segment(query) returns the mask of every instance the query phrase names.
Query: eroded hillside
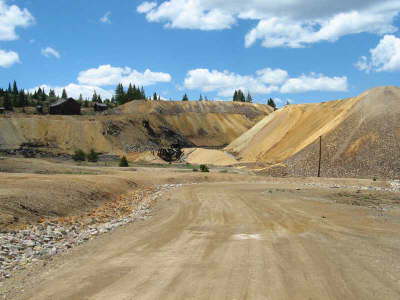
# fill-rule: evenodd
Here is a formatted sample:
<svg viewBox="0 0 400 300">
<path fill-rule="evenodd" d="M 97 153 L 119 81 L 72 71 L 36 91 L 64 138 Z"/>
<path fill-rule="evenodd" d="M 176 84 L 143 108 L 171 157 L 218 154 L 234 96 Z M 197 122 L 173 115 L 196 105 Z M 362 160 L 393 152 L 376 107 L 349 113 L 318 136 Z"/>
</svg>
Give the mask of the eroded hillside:
<svg viewBox="0 0 400 300">
<path fill-rule="evenodd" d="M 160 146 L 178 143 L 184 146 L 196 146 L 219 147 L 226 145 L 243 133 L 272 111 L 272 108 L 266 105 L 225 102 L 190 102 L 144 101 L 134 101 L 121 106 L 108 114 L 91 116 L 17 115 L 0 116 L 0 149 L 16 149 L 25 144 L 36 146 L 39 150 L 70 153 L 77 149 L 88 150 L 92 148 L 100 152 L 116 154 L 156 149 Z"/>
</svg>

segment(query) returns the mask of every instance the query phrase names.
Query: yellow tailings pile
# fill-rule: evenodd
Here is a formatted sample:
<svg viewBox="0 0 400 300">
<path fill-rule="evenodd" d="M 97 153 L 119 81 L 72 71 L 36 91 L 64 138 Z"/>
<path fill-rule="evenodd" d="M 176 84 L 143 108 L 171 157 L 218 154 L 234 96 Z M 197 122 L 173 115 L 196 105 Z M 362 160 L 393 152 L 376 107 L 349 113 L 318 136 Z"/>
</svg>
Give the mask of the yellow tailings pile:
<svg viewBox="0 0 400 300">
<path fill-rule="evenodd" d="M 184 149 L 185 157 L 185 161 L 192 164 L 208 164 L 218 166 L 226 166 L 233 165 L 237 163 L 237 161 L 234 156 L 226 152 L 218 150 L 206 149 L 195 148 L 195 149 Z"/>
<path fill-rule="evenodd" d="M 263 171 L 276 174 L 277 169 L 283 175 L 313 176 L 317 175 L 319 155 L 319 137 L 322 136 L 322 147 L 321 176 L 345 177 L 352 176 L 369 176 L 400 177 L 400 89 L 396 87 L 380 87 L 368 91 L 357 97 L 338 101 L 314 104 L 290 105 L 267 116 L 248 131 L 231 143 L 225 150 L 234 154 L 241 163 L 257 163 L 266 167 Z"/>
<path fill-rule="evenodd" d="M 250 130 L 231 143 L 225 150 L 236 154 L 240 161 L 245 162 L 254 162 L 259 161 L 273 164 L 283 161 L 313 142 L 320 136 L 325 134 L 342 122 L 346 117 L 351 109 L 361 98 L 358 97 L 350 99 L 313 104 L 289 105 L 273 113 L 258 123 Z"/>
<path fill-rule="evenodd" d="M 120 154 L 124 152 L 143 152 L 174 143 L 178 143 L 184 146 L 225 146 L 250 128 L 268 114 L 272 112 L 272 108 L 266 105 L 212 101 L 192 102 L 147 101 L 132 101 L 105 115 L 101 114 L 90 116 L 62 116 L 46 115 L 42 116 L 34 115 L 16 114 L 0 116 L 0 149 L 16 149 L 25 143 L 33 144 L 38 150 L 71 153 L 78 148 L 87 151 L 92 148 L 100 152 L 115 154 Z"/>
</svg>

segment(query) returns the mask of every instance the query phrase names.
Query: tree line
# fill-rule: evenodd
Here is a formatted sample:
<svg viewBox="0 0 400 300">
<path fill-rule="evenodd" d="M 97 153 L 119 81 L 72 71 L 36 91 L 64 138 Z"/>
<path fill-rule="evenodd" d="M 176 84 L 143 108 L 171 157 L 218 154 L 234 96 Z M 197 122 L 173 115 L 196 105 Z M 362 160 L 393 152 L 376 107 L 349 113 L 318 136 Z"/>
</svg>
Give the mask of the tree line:
<svg viewBox="0 0 400 300">
<path fill-rule="evenodd" d="M 50 89 L 47 94 L 44 88 L 39 88 L 32 92 L 25 91 L 24 89 L 19 89 L 16 81 L 13 81 L 13 84 L 9 83 L 8 88 L 4 89 L 0 88 L 0 99 L 2 99 L 2 103 L 1 103 L 5 110 L 13 110 L 14 107 L 20 107 L 24 108 L 29 106 L 33 107 L 37 106 L 50 105 L 60 99 L 67 99 L 68 95 L 65 89 L 62 90 L 61 96 L 57 95 L 56 94 L 54 89 Z M 94 91 L 91 99 L 83 98 L 82 93 L 77 100 L 83 107 L 89 107 L 96 103 L 104 103 L 111 107 L 124 104 L 131 101 L 138 100 L 148 100 L 161 101 L 161 96 L 155 92 L 151 97 L 147 97 L 143 86 L 138 86 L 130 84 L 126 90 L 121 82 L 116 87 L 114 96 L 110 99 L 102 99 L 101 95 Z M 234 91 L 232 100 L 235 102 L 243 102 L 252 103 L 253 101 L 252 95 L 248 91 L 246 95 L 241 89 Z M 272 98 L 267 100 L 267 104 L 277 110 L 276 104 Z M 200 95 L 198 101 L 210 101 L 206 96 Z M 189 101 L 189 96 L 185 93 L 182 98 L 182 101 Z"/>
</svg>

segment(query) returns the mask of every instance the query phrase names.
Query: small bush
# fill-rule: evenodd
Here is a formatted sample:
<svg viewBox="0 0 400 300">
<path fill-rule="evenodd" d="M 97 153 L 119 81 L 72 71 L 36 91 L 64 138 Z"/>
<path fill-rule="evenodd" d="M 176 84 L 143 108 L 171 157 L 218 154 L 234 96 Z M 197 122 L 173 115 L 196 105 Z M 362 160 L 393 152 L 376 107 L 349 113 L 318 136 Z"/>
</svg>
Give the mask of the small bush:
<svg viewBox="0 0 400 300">
<path fill-rule="evenodd" d="M 74 155 L 72 157 L 73 160 L 76 161 L 85 161 L 86 155 L 84 151 L 80 149 L 76 150 L 75 149 Z"/>
<path fill-rule="evenodd" d="M 200 165 L 200 171 L 203 172 L 209 172 L 209 168 L 205 165 Z"/>
<path fill-rule="evenodd" d="M 377 178 L 375 177 L 373 177 L 373 181 L 377 181 Z"/>
<path fill-rule="evenodd" d="M 87 160 L 90 162 L 96 162 L 98 161 L 99 153 L 95 152 L 94 149 L 91 149 L 88 155 L 87 156 Z"/>
<path fill-rule="evenodd" d="M 198 172 L 198 169 L 194 167 L 192 170 L 194 172 Z"/>
<path fill-rule="evenodd" d="M 129 164 L 127 158 L 124 156 L 123 156 L 120 161 L 119 163 L 119 167 L 129 167 Z"/>
</svg>

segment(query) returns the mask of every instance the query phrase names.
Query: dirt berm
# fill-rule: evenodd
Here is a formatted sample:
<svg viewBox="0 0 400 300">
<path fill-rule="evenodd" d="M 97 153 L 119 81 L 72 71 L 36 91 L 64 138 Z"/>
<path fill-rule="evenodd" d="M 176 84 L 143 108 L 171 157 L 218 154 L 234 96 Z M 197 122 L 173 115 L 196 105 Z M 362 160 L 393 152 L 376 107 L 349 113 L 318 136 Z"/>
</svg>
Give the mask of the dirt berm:
<svg viewBox="0 0 400 300">
<path fill-rule="evenodd" d="M 132 101 L 106 114 L 87 116 L 68 116 L 12 114 L 0 117 L 0 149 L 16 149 L 25 144 L 35 147 L 39 150 L 66 153 L 70 153 L 79 148 L 87 151 L 93 148 L 97 151 L 105 153 L 119 154 L 123 152 L 139 152 L 156 149 L 161 146 L 177 143 L 183 146 L 199 146 L 222 147 L 228 144 L 250 128 L 265 116 L 272 112 L 272 108 L 267 105 L 216 101 L 188 102 L 150 101 Z"/>
<path fill-rule="evenodd" d="M 400 174 L 400 87 L 380 87 L 368 91 L 355 98 L 316 104 L 289 105 L 267 116 L 250 130 L 231 143 L 225 150 L 236 155 L 241 163 L 263 166 L 262 172 L 279 176 L 287 175 L 292 176 L 316 176 L 318 172 L 319 154 L 319 138 L 322 137 L 321 166 L 321 176 L 328 177 L 375 177 L 398 178 Z"/>
</svg>

